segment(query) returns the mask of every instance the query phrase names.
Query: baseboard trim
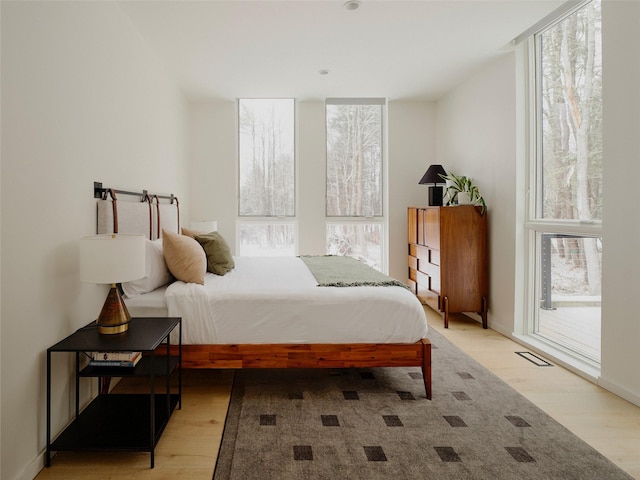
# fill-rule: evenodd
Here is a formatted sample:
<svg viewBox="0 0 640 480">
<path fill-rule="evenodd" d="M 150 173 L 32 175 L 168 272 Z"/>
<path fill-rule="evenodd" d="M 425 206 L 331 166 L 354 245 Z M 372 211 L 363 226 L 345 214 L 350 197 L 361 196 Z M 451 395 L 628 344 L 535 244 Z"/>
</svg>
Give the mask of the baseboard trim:
<svg viewBox="0 0 640 480">
<path fill-rule="evenodd" d="M 33 480 L 45 467 L 45 456 L 47 452 L 43 451 L 34 458 L 13 480 Z"/>
<path fill-rule="evenodd" d="M 614 382 L 610 381 L 603 377 L 601 377 L 600 380 L 599 385 L 609 391 L 629 402 L 639 407 L 640 407 L 640 395 L 634 393 L 622 387 Z"/>
</svg>

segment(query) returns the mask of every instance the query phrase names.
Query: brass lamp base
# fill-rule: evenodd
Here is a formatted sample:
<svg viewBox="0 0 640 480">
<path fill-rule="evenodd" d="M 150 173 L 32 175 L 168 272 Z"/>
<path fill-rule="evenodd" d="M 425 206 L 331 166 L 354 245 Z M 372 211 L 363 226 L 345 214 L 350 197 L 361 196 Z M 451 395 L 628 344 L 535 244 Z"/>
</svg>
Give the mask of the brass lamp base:
<svg viewBox="0 0 640 480">
<path fill-rule="evenodd" d="M 97 320 L 98 329 L 100 334 L 115 334 L 122 333 L 128 330 L 129 325 L 129 321 L 131 317 L 116 285 L 112 284 L 111 288 L 99 316 Z"/>
</svg>

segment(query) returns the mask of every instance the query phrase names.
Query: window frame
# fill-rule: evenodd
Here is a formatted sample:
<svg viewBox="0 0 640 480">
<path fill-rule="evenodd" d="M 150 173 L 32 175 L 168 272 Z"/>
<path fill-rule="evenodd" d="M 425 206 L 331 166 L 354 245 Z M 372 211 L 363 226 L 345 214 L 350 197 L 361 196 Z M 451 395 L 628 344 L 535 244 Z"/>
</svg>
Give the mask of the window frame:
<svg viewBox="0 0 640 480">
<path fill-rule="evenodd" d="M 235 250 L 238 255 L 242 255 L 241 230 L 241 226 L 261 225 L 265 226 L 272 225 L 292 225 L 293 229 L 294 241 L 293 247 L 294 255 L 298 255 L 299 249 L 299 230 L 298 213 L 299 191 L 298 193 L 299 171 L 298 132 L 299 128 L 298 121 L 299 117 L 298 110 L 298 99 L 286 97 L 260 98 L 256 97 L 246 98 L 236 98 L 236 106 L 235 110 L 236 118 L 236 188 L 237 189 L 236 202 L 237 203 L 235 229 L 236 233 Z M 241 124 L 241 114 L 240 109 L 242 100 L 291 100 L 293 104 L 293 150 L 294 160 L 293 164 L 294 190 L 293 215 L 241 215 L 241 205 L 240 152 L 241 136 L 240 130 Z"/>
<path fill-rule="evenodd" d="M 380 246 L 381 252 L 381 272 L 388 273 L 389 267 L 388 263 L 389 255 L 388 248 L 389 240 L 388 223 L 387 170 L 388 166 L 387 141 L 388 110 L 386 98 L 325 98 L 325 147 L 328 137 L 327 112 L 327 105 L 377 105 L 381 106 L 380 134 L 381 166 L 380 164 L 381 215 L 362 215 L 356 216 L 348 215 L 328 215 L 327 200 L 328 191 L 327 187 L 328 169 L 328 147 L 325 152 L 325 199 L 324 204 L 325 218 L 325 251 L 328 252 L 328 238 L 327 234 L 330 226 L 342 224 L 346 225 L 369 224 L 381 224 Z"/>
<path fill-rule="evenodd" d="M 328 187 L 327 183 L 329 167 L 328 156 L 328 148 L 326 148 L 325 155 L 325 217 L 328 219 L 382 219 L 386 218 L 386 213 L 385 209 L 386 203 L 386 174 L 386 144 L 385 140 L 386 122 L 386 100 L 381 98 L 327 98 L 325 101 L 325 145 L 328 138 L 327 109 L 327 105 L 376 105 L 380 106 L 380 157 L 380 190 L 381 200 L 380 215 L 329 215 L 328 210 L 327 200 L 328 194 Z"/>
<path fill-rule="evenodd" d="M 296 218 L 298 207 L 298 111 L 298 103 L 296 98 L 286 98 L 236 98 L 236 124 L 237 146 L 236 152 L 237 162 L 236 161 L 237 169 L 237 215 L 239 219 L 244 218 L 248 219 L 277 218 Z M 293 162 L 293 176 L 294 180 L 293 203 L 293 215 L 245 215 L 241 213 L 241 174 L 240 170 L 241 152 L 241 136 L 240 131 L 241 123 L 240 102 L 243 100 L 291 100 L 293 103 L 293 153 L 294 157 Z"/>
<path fill-rule="evenodd" d="M 541 35 L 594 0 L 585 0 L 564 5 L 515 40 L 518 45 L 522 70 L 524 105 L 524 121 L 522 125 L 524 157 L 524 172 L 522 183 L 527 193 L 524 197 L 522 213 L 523 243 L 521 262 L 524 274 L 522 284 L 523 294 L 516 303 L 520 304 L 521 320 L 515 322 L 514 333 L 527 343 L 551 354 L 565 365 L 583 374 L 596 377 L 599 373 L 600 363 L 537 333 L 539 322 L 539 300 L 542 294 L 541 280 L 541 239 L 543 234 L 573 235 L 589 237 L 602 237 L 602 220 L 560 219 L 544 218 L 542 210 L 543 184 L 542 178 L 543 170 L 542 93 L 542 68 Z"/>
</svg>

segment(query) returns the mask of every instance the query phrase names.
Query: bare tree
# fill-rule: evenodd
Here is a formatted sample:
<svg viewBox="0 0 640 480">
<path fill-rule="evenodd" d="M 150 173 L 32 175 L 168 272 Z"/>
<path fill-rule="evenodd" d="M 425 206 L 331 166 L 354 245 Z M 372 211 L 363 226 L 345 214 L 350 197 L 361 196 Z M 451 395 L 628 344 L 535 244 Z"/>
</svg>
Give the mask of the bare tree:
<svg viewBox="0 0 640 480">
<path fill-rule="evenodd" d="M 543 118 L 544 195 L 543 214 L 546 218 L 588 221 L 601 219 L 601 60 L 599 35 L 600 15 L 600 4 L 596 0 L 569 16 L 542 35 L 541 40 L 543 60 L 542 82 Z M 561 256 L 577 255 L 585 258 L 586 278 L 590 290 L 594 293 L 600 292 L 601 268 L 596 242 L 572 239 L 558 239 L 556 245 Z"/>
<path fill-rule="evenodd" d="M 327 215 L 332 216 L 377 216 L 382 214 L 382 194 L 381 171 L 382 167 L 381 124 L 381 107 L 377 105 L 332 105 L 327 107 Z"/>
<path fill-rule="evenodd" d="M 240 106 L 240 135 L 241 139 L 240 154 L 240 216 L 294 216 L 295 194 L 295 179 L 293 143 L 283 141 L 286 136 L 293 138 L 293 132 L 286 132 L 280 115 L 274 105 L 255 109 L 241 101 Z"/>
</svg>

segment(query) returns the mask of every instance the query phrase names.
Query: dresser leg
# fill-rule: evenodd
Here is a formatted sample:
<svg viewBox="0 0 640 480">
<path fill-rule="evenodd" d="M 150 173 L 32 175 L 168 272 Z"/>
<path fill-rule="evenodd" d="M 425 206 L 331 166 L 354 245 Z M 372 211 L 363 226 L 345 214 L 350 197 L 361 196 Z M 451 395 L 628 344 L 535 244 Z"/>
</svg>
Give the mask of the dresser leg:
<svg viewBox="0 0 640 480">
<path fill-rule="evenodd" d="M 488 304 L 486 297 L 482 296 L 482 312 L 480 312 L 480 314 L 482 318 L 482 324 L 484 329 L 488 328 L 487 322 L 487 318 Z"/>
<path fill-rule="evenodd" d="M 443 297 L 443 304 L 444 324 L 444 328 L 448 328 L 449 312 L 448 297 L 444 296 L 446 297 Z"/>
</svg>

